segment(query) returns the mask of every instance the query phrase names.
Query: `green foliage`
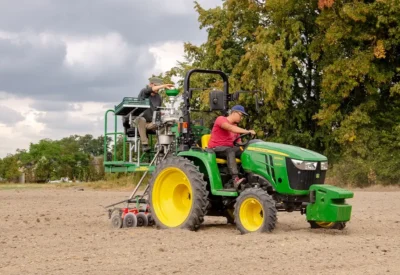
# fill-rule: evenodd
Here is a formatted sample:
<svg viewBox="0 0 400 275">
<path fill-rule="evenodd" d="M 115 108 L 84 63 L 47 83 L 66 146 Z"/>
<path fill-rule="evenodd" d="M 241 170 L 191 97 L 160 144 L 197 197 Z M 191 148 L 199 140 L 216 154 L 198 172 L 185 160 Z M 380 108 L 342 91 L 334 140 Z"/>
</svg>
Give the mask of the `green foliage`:
<svg viewBox="0 0 400 275">
<path fill-rule="evenodd" d="M 12 181 L 19 177 L 21 172 L 25 172 L 25 180 L 28 182 L 46 182 L 50 180 L 58 180 L 62 177 L 67 177 L 72 180 L 89 181 L 98 180 L 104 178 L 103 159 L 103 143 L 104 137 L 102 136 L 95 138 L 91 135 L 79 136 L 76 135 L 57 140 L 44 139 L 35 144 L 31 143 L 29 150 L 17 150 L 16 154 L 8 156 L 0 160 L 0 177 L 8 181 Z"/>
<path fill-rule="evenodd" d="M 11 155 L 8 155 L 0 161 L 0 178 L 6 181 L 17 181 L 20 174 L 18 164 L 18 160 L 15 156 Z"/>
<path fill-rule="evenodd" d="M 264 132 L 267 140 L 302 146 L 328 155 L 334 173 L 345 183 L 364 185 L 379 183 L 390 184 L 399 183 L 398 139 L 400 120 L 400 26 L 400 2 L 395 0 L 374 1 L 338 0 L 284 0 L 259 1 L 255 0 L 225 0 L 222 7 L 205 10 L 196 2 L 195 7 L 199 15 L 200 28 L 206 29 L 209 39 L 198 47 L 190 43 L 185 44 L 186 61 L 173 68 L 169 73 L 183 77 L 185 72 L 191 68 L 219 69 L 230 75 L 231 92 L 238 90 L 262 90 L 265 104 L 259 111 L 255 110 L 253 96 L 242 94 L 238 102 L 246 106 L 251 118 L 241 126 Z M 197 87 L 222 87 L 218 77 L 200 75 L 190 82 Z M 196 109 L 207 109 L 206 91 L 195 98 Z"/>
</svg>

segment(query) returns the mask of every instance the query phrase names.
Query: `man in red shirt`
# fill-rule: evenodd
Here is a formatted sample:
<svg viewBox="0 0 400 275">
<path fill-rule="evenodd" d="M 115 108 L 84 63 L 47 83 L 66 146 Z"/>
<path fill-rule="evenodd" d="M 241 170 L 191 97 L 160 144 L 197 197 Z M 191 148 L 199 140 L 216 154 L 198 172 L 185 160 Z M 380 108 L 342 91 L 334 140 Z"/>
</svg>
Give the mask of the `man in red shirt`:
<svg viewBox="0 0 400 275">
<path fill-rule="evenodd" d="M 208 145 L 208 148 L 213 149 L 216 154 L 216 158 L 226 158 L 229 171 L 231 173 L 235 189 L 246 179 L 238 177 L 238 170 L 235 158 L 239 158 L 242 152 L 240 147 L 234 145 L 233 142 L 240 134 L 245 134 L 250 133 L 255 136 L 255 130 L 247 130 L 236 126 L 241 120 L 244 115 L 248 115 L 245 111 L 244 107 L 240 105 L 236 105 L 231 108 L 231 112 L 227 117 L 223 116 L 219 116 L 216 120 L 213 127 Z"/>
</svg>

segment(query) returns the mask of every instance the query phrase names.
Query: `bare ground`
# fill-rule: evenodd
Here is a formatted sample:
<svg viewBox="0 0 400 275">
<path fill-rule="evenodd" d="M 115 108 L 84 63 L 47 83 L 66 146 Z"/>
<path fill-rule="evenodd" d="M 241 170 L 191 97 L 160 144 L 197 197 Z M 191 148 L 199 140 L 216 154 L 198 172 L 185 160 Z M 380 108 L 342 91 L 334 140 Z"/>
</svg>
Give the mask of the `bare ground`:
<svg viewBox="0 0 400 275">
<path fill-rule="evenodd" d="M 0 274 L 182 274 L 382 274 L 400 274 L 400 190 L 383 190 L 355 191 L 355 198 L 349 201 L 353 206 L 353 217 L 344 231 L 318 229 L 311 230 L 305 220 L 299 213 L 278 213 L 279 219 L 276 230 L 269 234 L 256 234 L 240 235 L 234 226 L 226 224 L 225 218 L 207 218 L 203 227 L 197 233 L 184 230 L 159 230 L 150 227 L 144 228 L 112 229 L 106 211 L 99 205 L 106 205 L 127 198 L 131 192 L 102 191 L 67 189 L 38 189 L 34 190 L 0 190 Z"/>
</svg>

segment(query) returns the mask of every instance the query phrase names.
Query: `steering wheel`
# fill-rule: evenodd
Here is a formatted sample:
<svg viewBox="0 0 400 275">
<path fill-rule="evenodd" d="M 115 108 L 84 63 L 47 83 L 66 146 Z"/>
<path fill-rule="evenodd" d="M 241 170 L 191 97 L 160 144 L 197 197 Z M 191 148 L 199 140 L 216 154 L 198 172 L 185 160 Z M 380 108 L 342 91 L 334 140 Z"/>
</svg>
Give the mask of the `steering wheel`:
<svg viewBox="0 0 400 275">
<path fill-rule="evenodd" d="M 254 139 L 256 135 L 254 135 L 250 133 L 245 133 L 247 134 L 242 134 L 233 141 L 234 146 L 247 146 L 250 140 Z M 249 136 L 249 139 L 248 137 L 247 141 L 240 143 L 237 141 L 240 139 L 244 139 L 242 138 L 246 137 Z"/>
</svg>

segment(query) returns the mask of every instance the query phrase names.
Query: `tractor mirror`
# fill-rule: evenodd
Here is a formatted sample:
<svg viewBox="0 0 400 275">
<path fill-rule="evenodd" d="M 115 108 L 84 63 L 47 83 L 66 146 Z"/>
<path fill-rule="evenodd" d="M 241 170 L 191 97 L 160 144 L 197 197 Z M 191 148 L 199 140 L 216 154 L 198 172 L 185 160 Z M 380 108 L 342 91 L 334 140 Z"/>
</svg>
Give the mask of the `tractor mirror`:
<svg viewBox="0 0 400 275">
<path fill-rule="evenodd" d="M 209 101 L 210 109 L 211 111 L 218 110 L 223 110 L 224 108 L 224 93 L 221 91 L 211 91 L 209 94 Z"/>
</svg>

